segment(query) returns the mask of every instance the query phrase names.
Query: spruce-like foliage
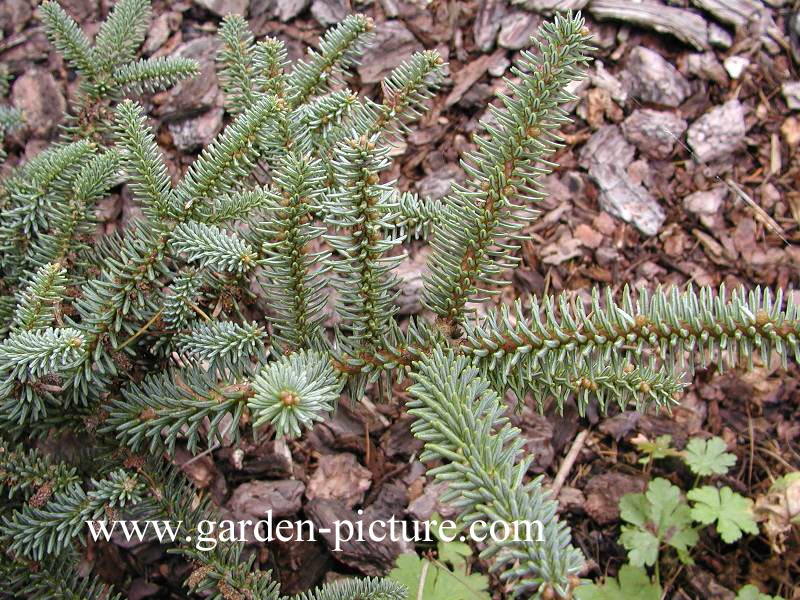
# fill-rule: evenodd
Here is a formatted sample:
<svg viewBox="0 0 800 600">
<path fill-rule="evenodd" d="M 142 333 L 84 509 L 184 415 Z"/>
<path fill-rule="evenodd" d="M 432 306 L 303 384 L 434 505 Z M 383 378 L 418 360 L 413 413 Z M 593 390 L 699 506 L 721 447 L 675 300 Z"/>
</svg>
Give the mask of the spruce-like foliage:
<svg viewBox="0 0 800 600">
<path fill-rule="evenodd" d="M 565 119 L 566 85 L 580 77 L 589 38 L 580 15 L 555 16 L 524 54 L 474 153 L 464 158 L 467 181 L 440 202 L 401 192 L 387 178 L 390 148 L 422 113 L 442 80 L 443 62 L 436 52 L 418 52 L 386 78 L 381 99 L 361 98 L 346 87 L 348 74 L 375 27 L 367 17 L 351 16 L 325 34 L 318 47 L 290 70 L 281 41 L 255 39 L 243 18 L 230 16 L 220 24 L 220 76 L 232 121 L 175 183 L 169 175 L 143 107 L 123 94 L 163 88 L 194 72 L 194 64 L 171 58 L 136 60 L 150 10 L 145 0 L 119 0 L 92 44 L 64 10 L 49 0 L 40 8 L 49 36 L 81 78 L 79 103 L 60 142 L 13 170 L 0 187 L 0 490 L 10 501 L 2 506 L 0 569 L 16 592 L 34 597 L 108 597 L 109 591 L 70 568 L 86 540 L 85 522 L 122 510 L 139 518 L 182 520 L 190 532 L 214 511 L 209 501 L 163 460 L 181 447 L 196 455 L 249 436 L 299 436 L 332 414 L 343 395 L 358 403 L 367 393 L 383 397 L 410 380 L 408 407 L 433 475 L 447 483 L 462 526 L 481 520 L 540 521 L 546 533 L 542 543 L 490 543 L 482 553 L 514 592 L 529 597 L 569 596 L 583 561 L 540 478 L 529 479 L 520 434 L 506 418 L 508 389 L 522 402 L 589 407 L 670 407 L 684 385 L 680 372 L 713 360 L 723 366 L 800 354 L 800 309 L 780 293 L 693 289 L 594 293 L 588 307 L 572 296 L 536 298 L 474 318 L 467 308 L 501 289 L 523 231 L 542 195 L 538 182 L 560 141 L 555 130 Z M 180 543 L 174 549 L 194 564 L 186 589 L 211 598 L 281 599 L 278 584 L 235 544 L 221 543 L 210 553 Z M 423 296 L 435 318 L 413 318 L 400 327 L 394 303 L 400 283 L 394 273 L 407 239 L 433 237 Z M 94 240 L 94 205 L 124 180 L 144 215 L 119 232 Z M 367 580 L 327 586 L 300 600 L 401 600 L 406 591 L 389 581 Z M 59 430 L 82 442 L 77 456 L 45 456 L 32 449 L 36 438 Z"/>
<path fill-rule="evenodd" d="M 111 122 L 107 110 L 110 101 L 119 99 L 127 92 L 155 91 L 169 88 L 181 80 L 196 74 L 197 67 L 195 62 L 186 58 L 174 57 L 136 60 L 136 51 L 143 42 L 149 25 L 151 10 L 149 0 L 119 0 L 96 34 L 93 47 L 73 18 L 56 1 L 48 0 L 40 6 L 40 14 L 49 38 L 65 59 L 81 78 L 78 100 L 72 126 L 77 134 L 100 135 Z"/>
<path fill-rule="evenodd" d="M 0 105 L 0 166 L 4 162 L 6 155 L 3 146 L 6 134 L 21 126 L 24 120 L 21 112 L 12 106 Z M 0 64 L 0 101 L 4 100 L 9 90 L 9 85 L 10 75 L 5 65 Z M 3 34 L 0 31 L 0 41 L 2 41 Z"/>
</svg>

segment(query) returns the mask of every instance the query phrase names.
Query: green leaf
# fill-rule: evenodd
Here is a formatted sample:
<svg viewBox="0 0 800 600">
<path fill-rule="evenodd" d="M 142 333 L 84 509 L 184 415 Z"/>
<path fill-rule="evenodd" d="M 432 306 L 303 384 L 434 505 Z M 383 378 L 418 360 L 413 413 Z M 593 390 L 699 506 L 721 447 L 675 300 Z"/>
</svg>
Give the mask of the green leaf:
<svg viewBox="0 0 800 600">
<path fill-rule="evenodd" d="M 739 590 L 735 600 L 785 600 L 780 596 L 773 596 L 761 593 L 758 587 L 752 584 L 748 584 Z"/>
<path fill-rule="evenodd" d="M 467 560 L 472 554 L 472 550 L 468 544 L 458 541 L 453 541 L 449 542 L 440 542 L 438 546 L 438 554 L 439 560 L 452 566 L 453 570 L 458 571 L 466 571 Z"/>
<path fill-rule="evenodd" d="M 682 503 L 681 493 L 680 489 L 672 484 L 668 480 L 661 478 L 657 478 L 649 483 L 646 493 L 646 498 L 650 505 L 650 514 L 658 530 L 661 531 L 672 524 L 671 520 L 675 511 Z"/>
<path fill-rule="evenodd" d="M 623 520 L 640 528 L 645 528 L 649 517 L 650 506 L 647 499 L 644 494 L 638 493 L 629 493 L 622 497 L 619 504 L 620 515 Z"/>
<path fill-rule="evenodd" d="M 658 478 L 649 483 L 646 494 L 626 494 L 620 501 L 620 517 L 633 526 L 623 526 L 620 541 L 628 551 L 631 563 L 637 566 L 654 565 L 657 561 L 660 547 L 665 544 L 675 549 L 682 563 L 692 563 L 688 551 L 697 543 L 698 535 L 692 526 L 692 520 L 689 508 L 681 496 L 681 490 L 665 479 Z"/>
<path fill-rule="evenodd" d="M 770 487 L 769 493 L 785 493 L 796 481 L 800 480 L 800 471 L 794 471 L 796 472 L 791 472 L 775 480 Z"/>
<path fill-rule="evenodd" d="M 725 543 L 732 543 L 741 538 L 743 532 L 754 534 L 758 534 L 758 528 L 753 516 L 752 501 L 737 493 L 733 492 L 731 488 L 726 486 L 719 490 L 711 485 L 691 490 L 687 497 L 695 503 L 691 509 L 691 517 L 698 522 L 708 525 L 716 522 L 716 528 Z"/>
<path fill-rule="evenodd" d="M 694 474 L 701 476 L 708 476 L 713 474 L 724 475 L 736 462 L 736 455 L 726 452 L 727 448 L 725 441 L 718 437 L 714 437 L 708 440 L 704 440 L 700 438 L 692 438 L 687 445 L 684 455 L 684 461 Z"/>
<path fill-rule="evenodd" d="M 395 568 L 388 574 L 390 578 L 406 586 L 409 591 L 406 600 L 415 600 L 420 597 L 429 600 L 488 600 L 492 597 L 485 591 L 488 585 L 488 578 L 480 574 L 468 574 L 464 571 L 450 571 L 443 564 L 422 558 L 413 553 L 399 555 Z"/>
<path fill-rule="evenodd" d="M 637 567 L 648 566 L 653 566 L 658 559 L 658 555 L 660 546 L 660 540 L 650 532 L 632 527 L 623 526 L 619 540 L 628 551 L 628 556 L 630 563 Z"/>
<path fill-rule="evenodd" d="M 667 434 L 657 437 L 655 441 L 651 441 L 641 435 L 638 439 L 631 440 L 637 447 L 639 451 L 645 455 L 638 460 L 639 464 L 647 464 L 651 461 L 680 455 L 680 452 L 671 447 L 672 436 Z"/>
<path fill-rule="evenodd" d="M 629 565 L 622 565 L 617 580 L 608 577 L 603 585 L 593 584 L 576 588 L 574 593 L 576 600 L 661 600 L 662 588 L 656 583 L 652 582 L 643 568 Z"/>
</svg>

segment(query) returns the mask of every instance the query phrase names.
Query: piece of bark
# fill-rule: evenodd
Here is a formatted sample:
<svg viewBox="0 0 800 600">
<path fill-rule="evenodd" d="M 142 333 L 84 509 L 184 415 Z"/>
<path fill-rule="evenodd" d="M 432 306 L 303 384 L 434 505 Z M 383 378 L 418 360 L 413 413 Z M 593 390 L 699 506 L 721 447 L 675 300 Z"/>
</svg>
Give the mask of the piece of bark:
<svg viewBox="0 0 800 600">
<path fill-rule="evenodd" d="M 423 49 L 412 32 L 400 20 L 384 21 L 377 29 L 375 37 L 373 41 L 366 50 L 358 68 L 359 75 L 363 83 L 375 83 L 383 80 L 390 71 L 409 58 L 414 53 Z"/>
<path fill-rule="evenodd" d="M 237 519 L 251 519 L 255 521 L 266 518 L 267 512 L 272 511 L 273 518 L 286 517 L 296 514 L 300 510 L 302 503 L 302 497 L 305 487 L 302 482 L 294 480 L 286 480 L 282 481 L 251 481 L 238 486 L 234 491 L 227 505 Z"/>
<path fill-rule="evenodd" d="M 693 4 L 702 9 L 707 11 L 720 21 L 738 28 L 743 26 L 752 21 L 757 20 L 764 14 L 765 6 L 756 0 L 692 0 Z"/>
<path fill-rule="evenodd" d="M 598 475 L 589 480 L 584 490 L 586 497 L 585 510 L 593 520 L 602 525 L 611 524 L 619 519 L 619 502 L 623 495 L 630 493 L 640 493 L 644 491 L 645 485 L 641 479 L 618 473 L 612 472 Z"/>
<path fill-rule="evenodd" d="M 635 148 L 627 142 L 616 125 L 609 125 L 598 129 L 586 143 L 580 151 L 579 157 L 580 165 L 590 171 L 597 165 L 613 163 L 624 169 L 634 160 Z"/>
<path fill-rule="evenodd" d="M 365 432 L 365 425 L 351 412 L 347 408 L 346 404 L 342 402 L 332 418 L 312 430 L 309 435 L 309 442 L 312 448 L 323 453 L 333 450 L 344 450 L 356 452 L 365 452 L 364 436 Z"/>
<path fill-rule="evenodd" d="M 413 551 L 413 544 L 401 537 L 396 541 L 389 538 L 390 530 L 388 521 L 393 517 L 396 522 L 403 521 L 403 508 L 405 501 L 405 489 L 397 484 L 386 484 L 375 502 L 364 510 L 362 515 L 349 509 L 340 502 L 320 499 L 310 501 L 305 508 L 306 515 L 314 524 L 320 535 L 331 549 L 336 560 L 369 576 L 381 576 L 393 567 L 396 559 L 400 554 Z M 376 540 L 368 534 L 371 524 L 379 520 L 384 521 L 374 529 Z M 352 524 L 355 533 L 350 540 L 346 540 L 349 529 L 344 523 Z M 364 536 L 360 541 L 357 534 L 359 527 L 363 528 Z M 395 530 L 398 534 L 402 532 L 400 525 L 396 525 Z M 385 533 L 386 539 L 378 540 Z M 414 528 L 407 528 L 411 533 Z M 327 529 L 327 533 L 320 530 Z"/>
<path fill-rule="evenodd" d="M 513 50 L 518 50 L 529 46 L 531 37 L 536 33 L 541 21 L 539 17 L 533 14 L 527 13 L 514 12 L 503 17 L 499 34 L 497 40 L 498 46 Z"/>
<path fill-rule="evenodd" d="M 346 0 L 313 0 L 311 8 L 311 12 L 315 19 L 322 25 L 327 27 L 335 25 L 342 21 L 351 12 L 350 3 Z"/>
<path fill-rule="evenodd" d="M 445 106 L 449 107 L 457 103 L 476 82 L 485 74 L 489 67 L 505 57 L 505 50 L 498 50 L 491 55 L 484 55 L 472 62 L 466 65 L 453 76 L 455 84 L 445 101 Z"/>
<path fill-rule="evenodd" d="M 165 45 L 171 33 L 177 29 L 182 19 L 181 13 L 175 12 L 168 12 L 160 15 L 151 21 L 148 32 L 142 51 L 146 55 L 152 55 Z"/>
<path fill-rule="evenodd" d="M 723 186 L 718 186 L 707 191 L 697 191 L 685 197 L 683 201 L 684 208 L 689 212 L 698 216 L 706 216 L 715 215 L 720 209 L 724 200 L 728 194 L 727 188 Z"/>
<path fill-rule="evenodd" d="M 540 13 L 550 14 L 557 11 L 581 10 L 588 4 L 589 0 L 512 0 L 512 3 L 520 5 L 527 10 Z"/>
<path fill-rule="evenodd" d="M 156 115 L 170 120 L 174 120 L 194 115 L 218 105 L 220 93 L 216 71 L 216 56 L 219 46 L 218 40 L 213 36 L 207 36 L 194 39 L 183 44 L 175 51 L 174 56 L 198 60 L 199 70 L 197 76 L 182 81 L 175 86 L 164 92 L 157 94 L 155 98 L 160 106 L 154 111 Z"/>
<path fill-rule="evenodd" d="M 303 540 L 295 539 L 285 542 L 275 540 L 269 545 L 274 557 L 276 570 L 281 586 L 281 594 L 298 594 L 313 588 L 326 573 L 336 565 L 322 540 L 317 539 L 316 543 L 304 538 Z"/>
<path fill-rule="evenodd" d="M 222 128 L 223 116 L 223 108 L 213 108 L 195 117 L 169 123 L 168 127 L 176 148 L 184 152 L 190 152 L 208 145 L 216 136 Z"/>
<path fill-rule="evenodd" d="M 404 414 L 392 424 L 382 437 L 381 444 L 387 457 L 392 458 L 400 456 L 407 458 L 420 452 L 424 445 L 423 441 L 415 437 L 411 432 L 410 425 L 414 422 L 415 418 L 408 414 Z"/>
<path fill-rule="evenodd" d="M 590 178 L 600 187 L 599 201 L 602 208 L 627 222 L 633 223 L 643 234 L 652 236 L 657 234 L 665 219 L 665 213 L 655 198 L 637 181 L 633 180 L 627 168 L 633 161 L 635 150 L 633 146 L 627 142 L 616 125 L 609 125 L 599 129 L 586 144 L 580 154 L 580 164 L 588 170 Z"/>
<path fill-rule="evenodd" d="M 627 0 L 593 0 L 588 9 L 595 18 L 602 19 L 610 19 L 621 20 L 652 29 L 661 33 L 668 33 L 700 50 L 709 48 L 707 23 L 703 17 L 689 10 L 666 6 L 661 3 L 648 0 L 640 3 Z"/>
<path fill-rule="evenodd" d="M 717 48 L 726 49 L 730 48 L 733 43 L 733 39 L 730 33 L 723 27 L 715 23 L 710 23 L 708 29 L 708 37 L 710 45 Z"/>
<path fill-rule="evenodd" d="M 398 280 L 398 296 L 396 301 L 399 315 L 415 315 L 420 313 L 424 308 L 421 301 L 424 284 L 422 275 L 426 268 L 426 260 L 429 252 L 419 252 L 404 259 L 395 270 Z"/>
<path fill-rule="evenodd" d="M 539 474 L 545 472 L 553 463 L 555 456 L 553 445 L 554 428 L 552 421 L 532 409 L 524 407 L 519 424 L 525 443 L 523 447 L 526 454 L 534 457 L 528 472 Z"/>
<path fill-rule="evenodd" d="M 228 492 L 227 482 L 223 474 L 209 455 L 202 455 L 193 456 L 185 449 L 177 447 L 172 462 L 180 468 L 194 484 L 197 488 L 209 490 L 212 497 L 218 504 L 222 504 Z"/>
<path fill-rule="evenodd" d="M 409 504 L 407 510 L 407 514 L 417 521 L 422 521 L 429 520 L 435 512 L 444 518 L 449 518 L 455 516 L 457 511 L 448 504 L 441 501 L 441 496 L 447 491 L 448 487 L 446 482 L 431 481 L 425 487 L 423 493 Z"/>
<path fill-rule="evenodd" d="M 215 14 L 220 17 L 224 17 L 228 14 L 234 14 L 246 16 L 249 4 L 249 0 L 193 0 L 196 4 Z"/>
<path fill-rule="evenodd" d="M 590 177 L 597 183 L 601 190 L 599 201 L 602 208 L 625 221 L 633 224 L 644 234 L 648 236 L 657 235 L 666 217 L 664 211 L 653 196 L 642 185 L 631 180 L 627 173 L 616 165 L 609 165 L 605 164 L 596 166 L 590 173 Z"/>
<path fill-rule="evenodd" d="M 673 65 L 666 61 L 660 54 L 645 47 L 640 46 L 633 49 L 629 55 L 626 64 L 625 76 L 629 81 L 630 90 L 632 94 L 644 101 L 671 107 L 677 107 L 691 94 L 691 88 L 688 82 Z"/>
<path fill-rule="evenodd" d="M 731 78 L 735 80 L 739 79 L 750 64 L 750 60 L 742 56 L 734 55 L 726 58 L 723 63 L 724 67 Z"/>
<path fill-rule="evenodd" d="M 742 147 L 746 131 L 744 116 L 744 108 L 738 100 L 730 100 L 724 104 L 711 109 L 693 123 L 689 128 L 687 136 L 688 143 L 694 152 L 697 162 L 704 163 L 725 158 Z"/>
<path fill-rule="evenodd" d="M 0 5 L 0 31 L 4 31 L 10 33 L 17 33 L 23 30 L 33 13 L 31 3 L 27 0 L 4 0 Z"/>
<path fill-rule="evenodd" d="M 440 169 L 435 170 L 425 177 L 419 180 L 416 184 L 416 190 L 421 197 L 431 200 L 436 200 L 441 199 L 449 194 L 453 183 L 463 183 L 465 179 L 465 172 L 455 163 L 447 163 Z"/>
<path fill-rule="evenodd" d="M 243 441 L 239 444 L 239 448 L 223 448 L 218 451 L 218 457 L 227 458 L 234 467 L 243 474 L 261 479 L 288 479 L 292 474 L 293 461 L 291 453 L 285 440 L 281 439 L 272 440 L 263 438 L 257 445 Z M 242 454 L 237 463 L 235 455 L 237 450 Z"/>
<path fill-rule="evenodd" d="M 306 495 L 311 500 L 315 499 L 334 500 L 340 501 L 346 508 L 351 508 L 363 501 L 364 495 L 370 486 L 372 474 L 369 470 L 360 465 L 354 455 L 347 453 L 321 456 L 316 470 L 309 481 Z"/>
<path fill-rule="evenodd" d="M 681 70 L 702 79 L 707 79 L 715 82 L 722 86 L 727 86 L 729 81 L 727 73 L 722 65 L 716 57 L 715 52 L 707 52 L 703 53 L 692 53 L 682 56 L 678 61 L 681 66 Z"/>
<path fill-rule="evenodd" d="M 96 22 L 99 17 L 99 0 L 61 0 L 59 4 L 68 14 L 80 24 L 85 23 Z"/>
<path fill-rule="evenodd" d="M 581 242 L 583 246 L 594 249 L 598 248 L 603 243 L 603 235 L 588 225 L 582 223 L 577 226 L 574 232 L 574 237 Z"/>
<path fill-rule="evenodd" d="M 664 159 L 670 156 L 676 143 L 680 140 L 687 128 L 687 123 L 673 112 L 665 111 L 658 111 L 647 109 L 636 109 L 622 124 L 622 131 L 628 141 L 636 145 L 639 150 L 654 158 Z"/>
<path fill-rule="evenodd" d="M 582 242 L 570 236 L 568 232 L 552 242 L 544 245 L 540 248 L 540 258 L 543 264 L 550 265 L 557 265 L 582 255 Z"/>
<path fill-rule="evenodd" d="M 486 0 L 480 3 L 480 7 L 474 23 L 473 34 L 476 46 L 483 52 L 488 52 L 492 50 L 494 46 L 500 26 L 501 19 L 505 13 L 505 3 L 501 0 Z"/>
<path fill-rule="evenodd" d="M 782 84 L 782 93 L 789 109 L 794 110 L 800 110 L 800 81 L 787 81 Z"/>
<path fill-rule="evenodd" d="M 608 71 L 600 60 L 596 59 L 594 63 L 595 70 L 590 75 L 592 85 L 603 90 L 607 91 L 612 99 L 622 105 L 627 101 L 629 93 L 628 84 Z"/>
<path fill-rule="evenodd" d="M 252 0 L 250 7 L 251 20 L 259 24 L 263 21 L 277 18 L 283 22 L 287 22 L 302 12 L 308 7 L 310 0 Z M 254 25 L 255 30 L 260 28 Z"/>
<path fill-rule="evenodd" d="M 28 133 L 35 137 L 48 137 L 60 122 L 66 109 L 66 102 L 59 86 L 49 71 L 37 68 L 31 68 L 16 80 L 11 89 L 11 104 L 21 111 L 25 119 L 24 126 Z"/>
</svg>

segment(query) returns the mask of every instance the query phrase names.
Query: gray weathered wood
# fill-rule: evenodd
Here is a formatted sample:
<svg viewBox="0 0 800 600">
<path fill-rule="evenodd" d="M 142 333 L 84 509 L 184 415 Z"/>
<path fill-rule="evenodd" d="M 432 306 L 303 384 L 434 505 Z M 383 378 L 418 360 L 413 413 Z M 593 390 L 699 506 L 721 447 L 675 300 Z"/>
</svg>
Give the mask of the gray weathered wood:
<svg viewBox="0 0 800 600">
<path fill-rule="evenodd" d="M 512 4 L 520 5 L 527 10 L 534 12 L 550 14 L 557 11 L 580 10 L 584 8 L 589 0 L 512 0 Z"/>
<path fill-rule="evenodd" d="M 707 11 L 720 21 L 738 27 L 742 27 L 752 20 L 756 20 L 764 13 L 765 9 L 764 5 L 757 0 L 692 0 L 693 4 Z"/>
<path fill-rule="evenodd" d="M 644 27 L 651 28 L 662 33 L 668 33 L 700 50 L 708 49 L 708 27 L 704 18 L 693 11 L 667 6 L 659 2 L 647 1 L 636 3 L 626 0 L 593 0 L 589 5 L 589 10 L 597 19 L 616 19 L 632 23 Z"/>
</svg>

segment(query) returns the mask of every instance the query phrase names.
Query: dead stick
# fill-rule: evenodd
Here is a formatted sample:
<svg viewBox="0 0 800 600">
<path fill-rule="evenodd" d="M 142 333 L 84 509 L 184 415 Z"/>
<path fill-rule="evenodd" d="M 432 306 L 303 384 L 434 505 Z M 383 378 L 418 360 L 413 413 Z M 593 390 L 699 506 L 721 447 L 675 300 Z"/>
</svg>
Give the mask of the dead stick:
<svg viewBox="0 0 800 600">
<path fill-rule="evenodd" d="M 556 500 L 576 460 L 588 437 L 591 430 L 587 429 L 582 431 L 577 435 L 572 444 L 568 453 L 560 467 L 557 473 L 551 488 L 551 498 Z"/>
</svg>

